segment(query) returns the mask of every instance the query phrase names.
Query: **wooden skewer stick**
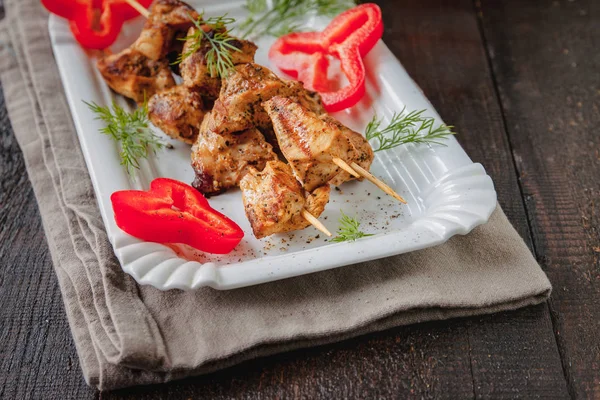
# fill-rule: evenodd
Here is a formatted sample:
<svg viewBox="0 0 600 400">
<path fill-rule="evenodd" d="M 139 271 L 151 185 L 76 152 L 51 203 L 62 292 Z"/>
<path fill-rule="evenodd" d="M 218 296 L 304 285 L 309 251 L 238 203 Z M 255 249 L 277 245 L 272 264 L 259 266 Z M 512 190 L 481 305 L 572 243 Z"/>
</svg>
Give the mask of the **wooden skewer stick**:
<svg viewBox="0 0 600 400">
<path fill-rule="evenodd" d="M 301 215 L 317 229 L 329 237 L 333 236 L 332 235 L 328 229 L 315 217 L 309 212 L 307 210 L 303 210 Z"/>
<path fill-rule="evenodd" d="M 390 187 L 379 179 L 371 174 L 366 170 L 354 162 L 350 165 L 343 160 L 336 157 L 331 160 L 341 168 L 352 175 L 358 178 L 360 177 L 364 177 L 377 186 L 386 193 L 390 195 L 398 200 L 406 205 L 406 201 L 399 195 Z"/>
<path fill-rule="evenodd" d="M 373 175 L 368 171 L 353 161 L 350 165 L 355 170 L 362 176 L 380 188 L 381 190 L 395 198 L 404 204 L 407 204 L 407 202 L 389 186 Z"/>
<path fill-rule="evenodd" d="M 343 160 L 339 158 L 335 157 L 332 160 L 336 165 L 344 170 L 356 178 L 360 178 L 361 176 L 353 169 Z"/>
<path fill-rule="evenodd" d="M 143 16 L 146 18 L 148 18 L 150 14 L 150 12 L 137 1 L 135 0 L 125 0 L 126 2 Z"/>
</svg>

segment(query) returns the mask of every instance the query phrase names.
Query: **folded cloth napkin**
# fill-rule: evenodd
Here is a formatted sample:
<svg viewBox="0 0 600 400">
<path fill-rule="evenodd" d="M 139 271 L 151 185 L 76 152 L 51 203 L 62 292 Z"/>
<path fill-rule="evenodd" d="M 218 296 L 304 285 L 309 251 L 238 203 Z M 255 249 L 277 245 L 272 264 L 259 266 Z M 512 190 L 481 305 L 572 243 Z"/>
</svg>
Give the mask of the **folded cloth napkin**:
<svg viewBox="0 0 600 400">
<path fill-rule="evenodd" d="M 540 303 L 549 297 L 551 286 L 524 243 L 498 206 L 487 224 L 477 228 L 471 234 L 454 238 L 444 245 L 408 254 L 248 288 L 222 292 L 207 288 L 191 292 L 174 291 L 162 292 L 151 287 L 137 285 L 119 266 L 106 235 L 54 60 L 46 27 L 48 16 L 37 0 L 5 0 L 7 16 L 0 29 L 0 77 L 12 126 L 25 158 L 27 168 L 36 196 L 70 324 L 86 381 L 102 390 L 141 384 L 157 383 L 220 369 L 251 358 L 339 340 L 404 324 L 489 313 Z"/>
</svg>

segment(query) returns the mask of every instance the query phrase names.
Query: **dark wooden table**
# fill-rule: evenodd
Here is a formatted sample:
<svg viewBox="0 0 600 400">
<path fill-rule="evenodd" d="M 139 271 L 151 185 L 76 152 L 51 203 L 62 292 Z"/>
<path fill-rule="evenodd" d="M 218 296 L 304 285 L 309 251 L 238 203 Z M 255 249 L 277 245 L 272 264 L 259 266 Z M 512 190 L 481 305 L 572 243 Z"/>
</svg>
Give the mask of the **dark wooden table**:
<svg viewBox="0 0 600 400">
<path fill-rule="evenodd" d="M 101 394 L 87 387 L 82 378 L 36 204 L 21 155 L 0 96 L 0 399 L 180 398 L 324 398 L 600 398 L 600 2 L 596 0 L 508 0 L 500 1 L 388 0 L 379 2 L 385 14 L 385 40 L 446 121 L 456 126 L 459 140 L 473 160 L 482 163 L 495 182 L 501 206 L 528 244 L 555 287 L 550 301 L 543 305 L 488 316 L 403 327 L 331 345 L 255 360 L 214 374 L 163 385 Z"/>
</svg>

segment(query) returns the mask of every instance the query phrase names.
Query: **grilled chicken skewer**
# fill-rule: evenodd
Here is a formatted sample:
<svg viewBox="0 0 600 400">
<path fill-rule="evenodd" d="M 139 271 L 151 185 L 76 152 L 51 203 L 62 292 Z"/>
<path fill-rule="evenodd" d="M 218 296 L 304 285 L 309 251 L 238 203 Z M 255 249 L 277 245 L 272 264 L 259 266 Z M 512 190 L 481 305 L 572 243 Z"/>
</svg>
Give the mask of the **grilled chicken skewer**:
<svg viewBox="0 0 600 400">
<path fill-rule="evenodd" d="M 368 172 L 373 156 L 372 149 L 363 136 L 349 129 L 325 113 L 318 94 L 305 90 L 299 82 L 282 80 L 265 67 L 255 64 L 240 64 L 233 69 L 230 74 L 223 82 L 220 94 L 213 108 L 214 118 L 219 132 L 234 132 L 256 126 L 264 132 L 270 142 L 278 149 L 283 141 L 290 139 L 289 133 L 306 125 L 311 125 L 305 133 L 303 140 L 309 139 L 299 147 L 290 143 L 287 151 L 299 157 L 298 161 L 313 174 L 322 175 L 317 180 L 316 186 L 324 185 L 329 179 L 331 184 L 338 185 L 350 179 L 365 177 L 384 191 L 404 203 L 406 202 L 387 185 Z M 268 100 L 275 98 L 286 98 L 286 107 L 291 108 L 286 118 L 274 110 L 278 106 Z M 292 166 L 294 171 L 307 190 L 311 190 L 313 183 L 303 180 L 291 160 L 292 155 L 282 151 Z M 274 138 L 268 136 L 273 126 L 276 134 L 278 125 L 281 133 Z M 323 159 L 317 162 L 313 159 L 315 154 L 322 154 Z M 314 148 L 308 150 L 300 148 L 310 142 Z M 355 168 L 348 163 L 354 163 Z M 328 139 L 323 138 L 324 133 Z"/>
<path fill-rule="evenodd" d="M 359 176 L 355 169 L 368 173 L 358 162 L 365 162 L 368 169 L 372 160 L 372 151 L 361 136 L 325 115 L 319 96 L 304 90 L 299 82 L 281 80 L 267 69 L 252 63 L 256 47 L 253 43 L 237 39 L 233 44 L 241 50 L 233 52 L 235 70 L 223 83 L 209 71 L 205 58 L 208 48 L 199 48 L 184 60 L 180 68 L 185 86 L 176 86 L 165 65 L 165 58 L 175 47 L 175 41 L 187 29 L 191 37 L 197 28 L 191 26 L 190 15 L 197 17 L 197 13 L 178 0 L 157 0 L 150 13 L 142 13 L 149 18 L 141 35 L 131 48 L 100 63 L 99 68 L 113 89 L 141 103 L 149 93 L 153 95 L 149 105 L 149 118 L 169 135 L 189 143 L 193 142 L 198 135 L 197 123 L 204 115 L 201 91 L 208 100 L 219 95 L 212 114 L 206 117 L 200 130 L 206 133 L 199 137 L 194 147 L 193 158 L 197 175 L 194 185 L 204 193 L 215 194 L 239 184 L 242 188 L 246 212 L 256 236 L 260 238 L 274 233 L 302 229 L 311 223 L 330 237 L 331 233 L 313 216 L 320 215 L 329 198 L 329 183 L 341 182 Z M 279 127 L 267 105 L 263 108 L 261 103 L 272 98 L 279 103 L 283 98 L 279 95 L 285 95 L 289 104 L 298 103 L 299 111 L 311 113 L 308 117 L 295 113 L 309 125 L 316 125 L 309 118 L 319 116 L 339 130 L 328 136 L 331 142 L 311 149 L 309 156 L 319 153 L 330 158 L 329 164 L 339 165 L 335 174 L 322 165 L 312 169 L 312 174 L 322 172 L 321 182 L 317 179 L 301 179 L 303 185 L 294 178 L 307 163 L 298 160 L 290 166 L 278 161 L 270 146 L 255 126 L 272 133 L 271 122 L 272 118 L 277 142 L 281 141 L 284 123 L 278 119 Z M 362 153 L 358 158 L 344 157 L 354 164 L 355 170 L 330 150 L 341 147 L 340 153 Z M 182 52 L 189 51 L 192 45 L 188 40 Z"/>
<path fill-rule="evenodd" d="M 148 19 L 141 35 L 132 46 L 118 54 L 106 57 L 98 62 L 100 72 L 113 90 L 142 104 L 151 96 L 148 106 L 149 119 L 170 136 L 188 143 L 196 142 L 192 155 L 192 162 L 197 176 L 193 185 L 205 194 L 215 194 L 240 184 L 243 177 L 247 177 L 243 184 L 243 196 L 246 212 L 255 234 L 259 238 L 280 232 L 302 229 L 311 224 L 327 235 L 332 235 L 315 217 L 321 214 L 329 198 L 329 186 L 320 188 L 311 193 L 305 192 L 293 176 L 288 166 L 278 161 L 272 147 L 254 126 L 249 126 L 241 132 L 228 131 L 215 133 L 217 125 L 211 113 L 205 116 L 202 95 L 209 99 L 216 97 L 221 90 L 221 80 L 209 71 L 205 57 L 209 47 L 201 47 L 187 57 L 179 68 L 185 83 L 176 87 L 167 59 L 181 33 L 188 29 L 188 36 L 192 36 L 196 28 L 191 26 L 190 18 L 198 18 L 197 13 L 186 4 L 176 0 L 157 0 L 150 13 L 133 0 L 127 0 Z M 233 65 L 253 63 L 256 46 L 251 42 L 237 40 L 231 43 L 241 51 L 233 51 Z M 291 93 L 301 87 L 299 83 L 287 84 L 273 76 L 275 81 Z M 182 51 L 189 51 L 192 42 L 187 41 Z M 308 93 L 302 100 L 308 102 L 313 101 Z M 261 97 L 254 100 L 260 107 Z M 198 121 L 204 121 L 198 130 Z M 267 123 L 269 118 L 262 112 Z"/>
<path fill-rule="evenodd" d="M 327 235 L 332 235 L 315 217 L 321 214 L 325 205 L 328 201 L 329 189 L 320 188 L 308 194 L 295 179 L 288 166 L 279 161 L 271 146 L 258 129 L 252 128 L 241 132 L 220 134 L 215 132 L 216 124 L 211 113 L 207 113 L 200 128 L 200 133 L 192 149 L 192 165 L 197 176 L 191 185 L 207 196 L 218 194 L 230 188 L 240 186 L 243 191 L 245 209 L 254 233 L 257 238 L 297 229 L 302 229 L 311 224 Z"/>
<path fill-rule="evenodd" d="M 292 167 L 294 174 L 307 190 L 327 183 L 337 186 L 353 178 L 365 177 L 384 191 L 404 203 L 406 202 L 387 185 L 368 172 L 374 156 L 373 150 L 367 140 L 360 134 L 351 130 L 332 117 L 326 114 L 319 115 L 288 98 L 275 96 L 262 104 L 264 108 L 272 121 L 274 130 L 281 151 Z"/>
</svg>

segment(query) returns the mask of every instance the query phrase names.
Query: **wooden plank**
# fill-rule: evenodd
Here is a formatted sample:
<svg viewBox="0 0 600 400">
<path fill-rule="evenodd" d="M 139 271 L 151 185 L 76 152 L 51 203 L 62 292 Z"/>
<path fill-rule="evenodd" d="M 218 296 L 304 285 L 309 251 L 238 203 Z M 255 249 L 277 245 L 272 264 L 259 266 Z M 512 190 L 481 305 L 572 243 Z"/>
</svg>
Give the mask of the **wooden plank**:
<svg viewBox="0 0 600 400">
<path fill-rule="evenodd" d="M 33 191 L 27 177 L 22 156 L 10 127 L 4 104 L 4 99 L 0 92 L 0 173 L 2 180 L 0 191 L 0 327 L 0 398 L 12 399 L 45 398 L 47 393 L 54 393 L 63 397 L 85 399 L 93 396 L 83 381 L 66 318 L 56 276 L 53 271 L 52 264 Z"/>
<path fill-rule="evenodd" d="M 458 132 L 457 138 L 474 161 L 482 163 L 494 181 L 502 207 L 521 235 L 530 244 L 528 227 L 508 142 L 505 135 L 501 112 L 483 47 L 472 3 L 468 1 L 447 2 L 430 0 L 405 2 L 383 2 L 386 27 L 385 42 L 398 57 L 446 122 L 455 125 Z M 567 395 L 555 342 L 552 336 L 548 308 L 544 306 L 470 321 L 468 328 L 473 373 L 474 391 L 477 397 L 514 397 L 518 395 L 529 397 L 536 395 L 563 397 Z"/>
<path fill-rule="evenodd" d="M 593 0 L 563 1 L 529 1 L 509 0 L 502 2 L 481 2 L 482 21 L 504 108 L 508 131 L 524 194 L 538 258 L 555 286 L 550 305 L 571 396 L 578 398 L 600 398 L 600 216 L 600 135 L 597 128 L 600 121 L 600 54 L 597 49 L 600 42 L 600 4 Z"/>
<path fill-rule="evenodd" d="M 455 398 L 471 398 L 472 394 L 469 366 L 464 364 L 465 356 L 468 352 L 467 341 L 458 339 L 467 337 L 464 326 L 439 322 L 393 330 L 332 345 L 286 353 L 263 359 L 254 360 L 215 374 L 193 378 L 160 386 L 135 388 L 102 395 L 102 399 L 154 399 L 158 398 L 181 399 L 219 399 L 242 398 L 256 399 L 289 398 L 325 399 L 338 398 L 443 398 L 449 396 Z"/>
</svg>

